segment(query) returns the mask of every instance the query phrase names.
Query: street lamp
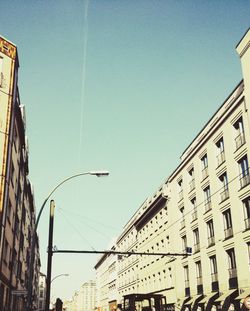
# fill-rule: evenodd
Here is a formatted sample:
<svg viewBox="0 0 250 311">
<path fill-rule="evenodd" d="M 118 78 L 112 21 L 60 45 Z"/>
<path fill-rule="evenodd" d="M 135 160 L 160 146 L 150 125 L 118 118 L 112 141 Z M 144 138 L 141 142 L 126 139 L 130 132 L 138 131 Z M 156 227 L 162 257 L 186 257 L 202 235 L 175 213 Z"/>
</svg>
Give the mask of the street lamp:
<svg viewBox="0 0 250 311">
<path fill-rule="evenodd" d="M 37 229 L 41 215 L 46 204 L 49 199 L 54 192 L 62 185 L 68 181 L 77 177 L 83 176 L 86 175 L 91 175 L 99 177 L 109 176 L 109 172 L 104 170 L 105 171 L 91 171 L 72 175 L 66 178 L 57 184 L 48 195 L 45 199 L 40 209 L 35 223 L 35 227 L 31 237 L 30 261 L 30 269 L 28 285 L 28 295 L 27 300 L 28 310 L 32 311 L 32 292 L 34 265 L 35 255 L 36 235 Z"/>
<path fill-rule="evenodd" d="M 69 274 L 60 274 L 56 276 L 51 280 L 50 284 L 51 283 L 56 279 L 63 276 L 69 276 Z"/>
</svg>

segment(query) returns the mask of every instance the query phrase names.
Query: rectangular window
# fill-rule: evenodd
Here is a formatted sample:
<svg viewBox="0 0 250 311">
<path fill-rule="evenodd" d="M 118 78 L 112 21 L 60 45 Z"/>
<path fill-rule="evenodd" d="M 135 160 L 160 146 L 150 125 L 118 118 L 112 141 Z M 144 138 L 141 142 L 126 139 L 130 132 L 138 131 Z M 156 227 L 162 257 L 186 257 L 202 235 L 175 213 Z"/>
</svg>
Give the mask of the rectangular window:
<svg viewBox="0 0 250 311">
<path fill-rule="evenodd" d="M 187 243 L 187 238 L 185 234 L 182 238 L 182 241 L 183 253 L 186 253 Z"/>
<path fill-rule="evenodd" d="M 188 171 L 190 181 L 189 183 L 190 191 L 192 191 L 195 187 L 195 183 L 194 172 L 194 168 L 192 167 L 189 171 L 189 173 Z"/>
<path fill-rule="evenodd" d="M 228 181 L 227 173 L 225 171 L 219 178 L 221 182 L 222 190 L 220 194 L 221 198 L 221 202 L 222 202 L 229 198 Z"/>
<path fill-rule="evenodd" d="M 196 263 L 196 269 L 197 283 L 198 285 L 202 284 L 202 271 L 201 262 L 199 261 L 197 262 Z"/>
<path fill-rule="evenodd" d="M 183 269 L 184 267 L 184 274 L 185 288 L 188 288 L 190 286 L 189 283 L 189 271 L 188 266 L 184 266 Z"/>
<path fill-rule="evenodd" d="M 189 202 L 191 202 L 192 208 L 193 209 L 192 216 L 192 221 L 196 220 L 197 218 L 197 210 L 196 201 L 196 197 L 195 197 Z"/>
<path fill-rule="evenodd" d="M 214 234 L 214 229 L 213 220 L 209 220 L 207 223 L 207 227 L 208 241 L 208 246 L 214 245 L 215 241 Z"/>
<path fill-rule="evenodd" d="M 232 278 L 236 277 L 237 275 L 236 266 L 235 253 L 233 248 L 228 250 L 227 249 L 228 259 L 228 263 L 229 277 Z"/>
<path fill-rule="evenodd" d="M 217 149 L 218 153 L 217 158 L 217 164 L 218 166 L 222 164 L 225 160 L 224 142 L 223 138 L 224 137 L 220 138 L 218 142 L 216 144 Z"/>
<path fill-rule="evenodd" d="M 248 161 L 247 155 L 246 155 L 243 157 L 238 161 L 240 174 L 240 187 L 242 188 L 249 184 L 250 182 L 249 170 Z"/>
<path fill-rule="evenodd" d="M 178 182 L 179 196 L 179 200 L 182 200 L 183 198 L 183 181 L 181 178 Z"/>
<path fill-rule="evenodd" d="M 204 198 L 205 208 L 205 212 L 209 211 L 211 208 L 211 197 L 210 186 L 208 186 L 203 190 L 204 194 Z"/>
<path fill-rule="evenodd" d="M 216 257 L 215 255 L 210 257 L 210 261 L 211 277 L 212 283 L 214 283 L 214 282 L 218 282 L 218 277 L 217 264 Z M 215 284 L 212 284 L 212 289 L 213 287 L 213 285 Z"/>
<path fill-rule="evenodd" d="M 198 252 L 200 249 L 200 245 L 199 232 L 197 227 L 194 231 L 193 229 L 194 243 L 194 252 Z"/>
<path fill-rule="evenodd" d="M 248 197 L 244 200 L 243 201 L 244 212 L 245 224 L 245 229 L 250 229 L 250 196 Z"/>
<path fill-rule="evenodd" d="M 202 168 L 202 179 L 205 179 L 208 175 L 208 161 L 207 154 L 206 154 L 201 158 Z"/>
<path fill-rule="evenodd" d="M 225 238 L 229 238 L 229 237 L 233 236 L 233 232 L 232 221 L 230 209 L 227 209 L 227 210 L 223 212 L 224 227 L 225 237 Z"/>
<path fill-rule="evenodd" d="M 235 134 L 235 138 L 236 150 L 240 148 L 245 142 L 245 136 L 244 131 L 243 120 L 241 116 L 234 124 Z"/>
</svg>

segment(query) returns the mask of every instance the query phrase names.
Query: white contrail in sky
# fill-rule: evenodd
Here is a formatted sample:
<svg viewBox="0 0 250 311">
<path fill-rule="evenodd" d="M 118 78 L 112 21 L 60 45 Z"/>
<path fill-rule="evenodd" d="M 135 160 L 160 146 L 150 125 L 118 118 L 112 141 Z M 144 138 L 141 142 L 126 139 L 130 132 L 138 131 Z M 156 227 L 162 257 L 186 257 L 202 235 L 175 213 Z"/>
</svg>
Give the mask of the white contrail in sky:
<svg viewBox="0 0 250 311">
<path fill-rule="evenodd" d="M 81 87 L 80 108 L 80 123 L 79 144 L 79 154 L 78 163 L 80 169 L 81 167 L 81 157 L 83 142 L 83 137 L 84 117 L 84 109 L 85 95 L 86 75 L 86 66 L 87 54 L 88 34 L 88 18 L 89 4 L 89 0 L 84 0 L 84 12 L 83 33 L 83 53 L 82 74 L 82 83 Z"/>
</svg>

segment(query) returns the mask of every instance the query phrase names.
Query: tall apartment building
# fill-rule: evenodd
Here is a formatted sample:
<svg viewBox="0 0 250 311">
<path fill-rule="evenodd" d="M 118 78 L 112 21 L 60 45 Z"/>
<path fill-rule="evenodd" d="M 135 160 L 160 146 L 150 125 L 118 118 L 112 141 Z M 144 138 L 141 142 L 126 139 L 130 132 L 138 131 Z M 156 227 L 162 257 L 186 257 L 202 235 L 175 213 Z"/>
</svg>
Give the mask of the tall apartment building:
<svg viewBox="0 0 250 311">
<path fill-rule="evenodd" d="M 250 295 L 250 172 L 249 168 L 250 124 L 250 30 L 248 30 L 236 48 L 241 60 L 243 79 L 235 88 L 182 154 L 180 164 L 159 188 L 152 197 L 148 198 L 136 212 L 125 227 L 117 241 L 116 248 L 125 251 L 160 253 L 186 253 L 186 247 L 192 247 L 193 253 L 189 256 L 144 256 L 133 255 L 125 257 L 118 261 L 118 291 L 117 300 L 121 303 L 123 295 L 131 293 L 162 293 L 166 298 L 167 303 L 166 310 L 244 310 L 243 299 Z"/>
<path fill-rule="evenodd" d="M 23 310 L 24 308 L 28 283 L 30 248 L 30 242 L 33 231 L 35 220 L 35 207 L 33 189 L 28 177 L 28 145 L 25 133 L 26 120 L 25 119 L 25 110 L 20 101 L 18 86 L 18 72 L 19 64 L 17 50 L 16 46 L 0 36 L 0 175 L 0 221 L 1 225 L 0 232 L 0 304 L 4 310 Z M 36 256 L 36 265 L 33 282 L 33 294 L 36 295 L 39 265 L 40 265 L 38 240 L 37 239 Z M 33 306 L 36 307 L 36 301 Z"/>
<path fill-rule="evenodd" d="M 71 301 L 66 301 L 64 304 L 64 308 L 65 306 L 66 310 L 73 311 L 93 311 L 95 310 L 96 296 L 96 285 L 95 281 L 91 280 L 89 280 L 89 281 L 82 284 L 79 290 L 80 291 L 75 292 L 73 296 Z"/>
</svg>

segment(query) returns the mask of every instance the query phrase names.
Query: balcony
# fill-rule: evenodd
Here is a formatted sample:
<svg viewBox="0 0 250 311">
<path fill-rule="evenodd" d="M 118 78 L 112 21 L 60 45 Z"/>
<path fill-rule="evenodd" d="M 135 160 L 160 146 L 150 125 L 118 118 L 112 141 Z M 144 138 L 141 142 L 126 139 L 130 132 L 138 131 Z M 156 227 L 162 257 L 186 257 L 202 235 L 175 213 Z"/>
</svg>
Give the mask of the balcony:
<svg viewBox="0 0 250 311">
<path fill-rule="evenodd" d="M 218 280 L 218 274 L 216 273 L 215 273 L 211 274 L 212 283 L 213 282 L 217 282 Z"/>
<path fill-rule="evenodd" d="M 225 152 L 223 151 L 222 150 L 218 156 L 217 154 L 217 165 L 220 166 L 224 161 L 225 163 Z"/>
<path fill-rule="evenodd" d="M 236 150 L 240 148 L 245 142 L 245 135 L 243 131 L 242 133 L 241 133 L 235 138 Z"/>
<path fill-rule="evenodd" d="M 228 268 L 229 274 L 229 278 L 236 278 L 237 276 L 237 269 L 235 268 L 230 268 L 229 270 Z"/>
<path fill-rule="evenodd" d="M 212 209 L 211 203 L 211 199 L 210 198 L 206 200 L 205 203 L 205 212 L 207 212 Z"/>
<path fill-rule="evenodd" d="M 221 198 L 221 202 L 222 202 L 229 198 L 229 190 L 228 189 L 224 189 L 220 194 Z"/>
<path fill-rule="evenodd" d="M 197 278 L 197 286 L 200 285 L 204 284 L 203 283 L 202 276 L 198 277 Z"/>
<path fill-rule="evenodd" d="M 245 175 L 240 178 L 240 187 L 241 189 L 248 185 L 249 183 L 250 185 L 250 178 L 249 171 L 245 171 L 244 173 Z"/>
<path fill-rule="evenodd" d="M 250 229 L 250 218 L 247 218 L 243 221 L 245 221 L 245 227 L 246 231 L 248 229 Z"/>
<path fill-rule="evenodd" d="M 215 244 L 215 238 L 216 237 L 212 236 L 208 238 L 208 246 L 211 246 Z"/>
<path fill-rule="evenodd" d="M 233 229 L 234 228 L 230 227 L 226 229 L 224 229 L 225 237 L 226 239 L 232 237 L 233 235 Z"/>
<path fill-rule="evenodd" d="M 194 253 L 201 251 L 200 250 L 200 243 L 196 243 L 195 245 L 194 243 Z"/>
<path fill-rule="evenodd" d="M 206 166 L 202 171 L 202 180 L 204 180 L 208 175 L 208 169 Z"/>
<path fill-rule="evenodd" d="M 183 219 L 182 221 L 181 219 L 180 226 L 181 224 L 180 229 L 181 229 L 185 227 L 185 220 Z"/>
<path fill-rule="evenodd" d="M 190 187 L 190 191 L 194 190 L 195 188 L 195 179 L 194 178 L 190 181 L 189 185 Z"/>
<path fill-rule="evenodd" d="M 196 208 L 192 214 L 192 221 L 196 220 L 197 218 L 197 211 Z"/>
</svg>

